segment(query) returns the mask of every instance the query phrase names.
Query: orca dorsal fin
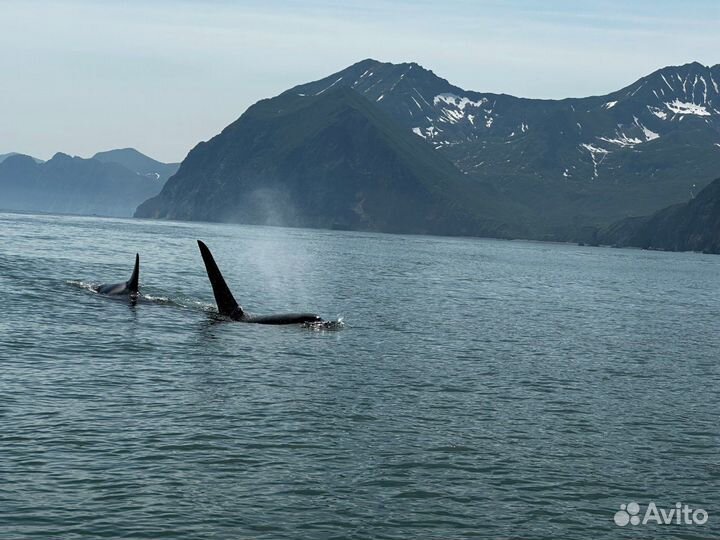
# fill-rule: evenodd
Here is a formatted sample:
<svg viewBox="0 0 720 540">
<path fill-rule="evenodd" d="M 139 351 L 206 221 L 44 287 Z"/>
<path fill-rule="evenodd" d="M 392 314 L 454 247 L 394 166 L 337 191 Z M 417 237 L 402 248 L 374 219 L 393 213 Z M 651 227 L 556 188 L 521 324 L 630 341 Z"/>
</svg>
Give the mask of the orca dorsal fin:
<svg viewBox="0 0 720 540">
<path fill-rule="evenodd" d="M 132 293 L 138 293 L 139 287 L 139 254 L 137 252 L 136 256 L 134 269 L 130 279 L 128 280 L 127 285 L 128 290 Z"/>
<path fill-rule="evenodd" d="M 225 281 L 208 247 L 202 241 L 198 240 L 198 244 L 214 294 L 218 310 L 220 314 L 236 318 L 243 316 L 243 311 L 234 298 Z"/>
</svg>

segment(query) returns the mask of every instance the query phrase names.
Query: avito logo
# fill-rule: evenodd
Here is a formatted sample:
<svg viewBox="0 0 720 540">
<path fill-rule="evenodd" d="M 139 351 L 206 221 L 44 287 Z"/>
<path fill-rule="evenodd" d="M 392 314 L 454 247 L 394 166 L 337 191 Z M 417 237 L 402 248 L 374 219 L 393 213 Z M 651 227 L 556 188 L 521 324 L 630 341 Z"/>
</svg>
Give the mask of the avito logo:
<svg viewBox="0 0 720 540">
<path fill-rule="evenodd" d="M 659 508 L 654 502 L 650 502 L 645 510 L 643 517 L 641 519 L 641 506 L 636 502 L 620 505 L 620 510 L 615 513 L 614 517 L 614 521 L 616 525 L 623 527 L 629 524 L 636 526 L 636 525 L 652 523 L 664 525 L 703 525 L 708 522 L 709 517 L 707 511 L 701 508 L 694 509 L 687 505 L 679 502 L 669 509 Z"/>
</svg>

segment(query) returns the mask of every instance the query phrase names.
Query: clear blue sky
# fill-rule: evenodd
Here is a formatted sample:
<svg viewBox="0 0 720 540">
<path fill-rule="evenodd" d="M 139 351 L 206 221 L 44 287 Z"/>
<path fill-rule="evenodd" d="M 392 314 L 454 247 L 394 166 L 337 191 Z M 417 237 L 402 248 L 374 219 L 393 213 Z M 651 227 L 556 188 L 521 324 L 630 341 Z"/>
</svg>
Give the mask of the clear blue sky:
<svg viewBox="0 0 720 540">
<path fill-rule="evenodd" d="M 660 67 L 696 61 L 709 65 L 720 63 L 720 3 L 716 0 L 493 1 L 448 0 L 383 2 L 375 0 L 337 2 L 325 1 L 135 0 L 0 0 L 0 152 L 19 151 L 47 159 L 57 151 L 84 156 L 110 148 L 132 146 L 163 161 L 181 160 L 195 143 L 212 137 L 258 99 L 277 94 L 293 85 L 322 77 L 366 57 L 395 62 L 415 61 L 463 88 L 532 97 L 555 98 L 601 94 L 615 90 Z"/>
</svg>

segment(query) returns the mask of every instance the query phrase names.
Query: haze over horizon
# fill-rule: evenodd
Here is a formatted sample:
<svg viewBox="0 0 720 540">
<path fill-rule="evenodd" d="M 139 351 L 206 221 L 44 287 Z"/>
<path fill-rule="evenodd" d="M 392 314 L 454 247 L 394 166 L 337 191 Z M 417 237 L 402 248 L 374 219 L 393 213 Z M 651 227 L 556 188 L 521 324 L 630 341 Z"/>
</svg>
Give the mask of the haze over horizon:
<svg viewBox="0 0 720 540">
<path fill-rule="evenodd" d="M 681 2 L 643 0 L 631 3 L 614 0 L 589 2 L 581 7 L 567 0 L 550 0 L 539 6 L 527 0 L 476 2 L 457 0 L 440 5 L 430 2 L 351 2 L 338 6 L 318 0 L 298 4 L 281 0 L 244 2 L 242 6 L 230 1 L 165 0 L 92 3 L 86 0 L 8 0 L 3 3 L 3 30 L 0 34 L 0 64 L 6 69 L 0 99 L 6 106 L 0 137 L 0 154 L 16 150 L 46 160 L 58 151 L 85 157 L 110 148 L 133 147 L 163 162 L 180 161 L 197 142 L 211 138 L 259 99 L 276 95 L 294 85 L 321 78 L 367 57 L 396 63 L 415 61 L 453 83 L 467 89 L 536 98 L 562 98 L 602 94 L 616 90 L 661 67 L 697 61 L 707 65 L 720 64 L 719 5 L 709 0 Z"/>
</svg>

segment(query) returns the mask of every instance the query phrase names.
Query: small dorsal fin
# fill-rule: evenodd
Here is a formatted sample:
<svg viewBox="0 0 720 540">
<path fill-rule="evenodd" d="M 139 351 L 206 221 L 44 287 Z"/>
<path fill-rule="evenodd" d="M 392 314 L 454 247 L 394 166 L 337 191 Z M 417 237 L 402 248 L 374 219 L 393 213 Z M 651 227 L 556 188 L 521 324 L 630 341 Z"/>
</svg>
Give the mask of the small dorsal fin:
<svg viewBox="0 0 720 540">
<path fill-rule="evenodd" d="M 198 240 L 198 244 L 214 294 L 219 313 L 223 315 L 230 316 L 236 318 L 243 316 L 243 311 L 234 298 L 225 281 L 208 247 L 202 241 Z"/>
<path fill-rule="evenodd" d="M 128 290 L 132 293 L 137 293 L 139 288 L 139 255 L 137 252 L 136 256 L 134 269 L 130 279 L 128 280 L 127 285 Z"/>
</svg>

